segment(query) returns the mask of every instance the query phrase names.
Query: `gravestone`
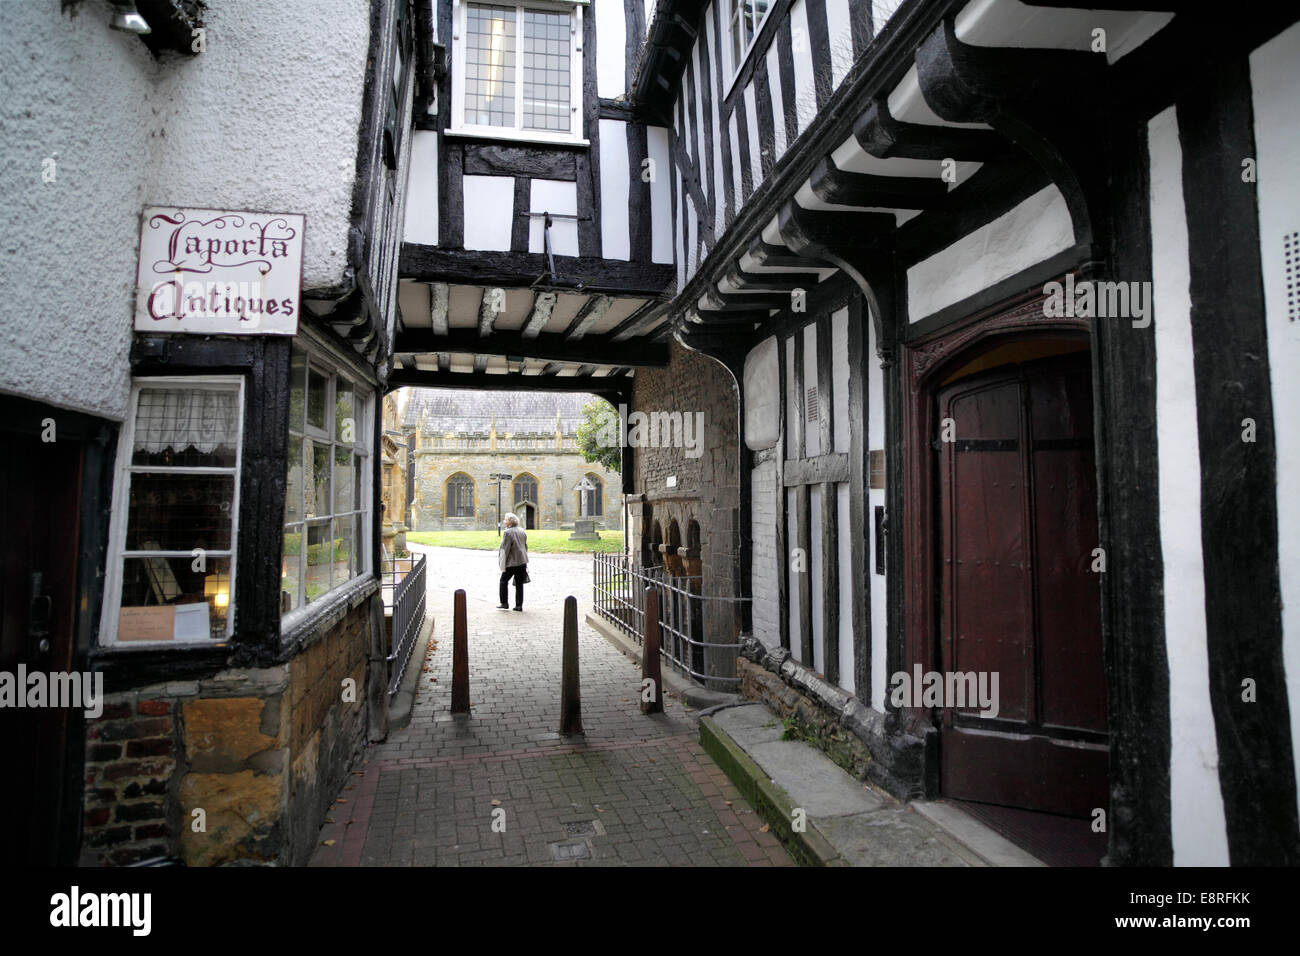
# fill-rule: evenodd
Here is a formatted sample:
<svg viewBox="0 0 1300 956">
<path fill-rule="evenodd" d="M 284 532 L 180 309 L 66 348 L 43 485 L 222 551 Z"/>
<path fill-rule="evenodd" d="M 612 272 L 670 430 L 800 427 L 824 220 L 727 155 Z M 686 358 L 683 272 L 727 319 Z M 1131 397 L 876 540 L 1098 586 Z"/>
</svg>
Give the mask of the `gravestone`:
<svg viewBox="0 0 1300 956">
<path fill-rule="evenodd" d="M 595 529 L 595 521 L 586 519 L 577 519 L 574 523 L 574 532 L 570 535 L 569 540 L 600 540 L 600 536 Z"/>
</svg>

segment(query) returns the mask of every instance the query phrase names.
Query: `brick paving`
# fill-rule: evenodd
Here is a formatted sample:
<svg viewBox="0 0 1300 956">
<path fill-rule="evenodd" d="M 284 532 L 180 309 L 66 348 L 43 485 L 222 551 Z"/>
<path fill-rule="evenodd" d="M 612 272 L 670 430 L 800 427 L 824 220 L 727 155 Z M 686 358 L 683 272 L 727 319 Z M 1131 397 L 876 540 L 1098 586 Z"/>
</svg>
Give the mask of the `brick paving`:
<svg viewBox="0 0 1300 956">
<path fill-rule="evenodd" d="M 496 610 L 496 553 L 429 548 L 430 609 L 436 623 L 410 725 L 369 749 L 364 766 L 343 789 L 322 830 L 311 866 L 696 865 L 794 865 L 775 837 L 701 747 L 694 718 L 678 699 L 666 695 L 664 714 L 647 716 L 639 712 L 640 669 L 582 621 L 591 603 L 590 557 L 583 555 L 533 555 L 522 613 Z M 558 733 L 563 598 L 571 593 L 578 598 L 583 737 L 563 738 Z M 471 716 L 450 715 L 452 592 L 457 585 L 467 590 Z"/>
</svg>

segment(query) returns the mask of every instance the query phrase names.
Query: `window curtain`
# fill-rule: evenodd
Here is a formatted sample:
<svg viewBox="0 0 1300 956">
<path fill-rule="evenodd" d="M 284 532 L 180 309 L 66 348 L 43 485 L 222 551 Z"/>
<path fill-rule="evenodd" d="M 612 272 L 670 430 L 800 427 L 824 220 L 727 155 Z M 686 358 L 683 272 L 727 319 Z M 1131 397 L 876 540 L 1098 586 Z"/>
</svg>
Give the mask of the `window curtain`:
<svg viewBox="0 0 1300 956">
<path fill-rule="evenodd" d="M 236 390 L 187 387 L 145 389 L 140 392 L 134 439 L 134 450 L 155 453 L 170 449 L 178 453 L 190 447 L 204 453 L 210 453 L 220 447 L 233 448 L 237 446 L 239 415 Z"/>
</svg>

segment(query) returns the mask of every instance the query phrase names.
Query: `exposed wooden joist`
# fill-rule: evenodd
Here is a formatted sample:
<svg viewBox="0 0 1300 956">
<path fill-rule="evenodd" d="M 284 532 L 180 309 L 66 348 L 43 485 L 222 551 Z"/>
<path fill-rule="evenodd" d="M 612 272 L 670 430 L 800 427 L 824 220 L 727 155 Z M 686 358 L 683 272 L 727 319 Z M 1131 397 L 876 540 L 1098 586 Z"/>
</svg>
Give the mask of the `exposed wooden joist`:
<svg viewBox="0 0 1300 956">
<path fill-rule="evenodd" d="M 533 338 L 526 338 L 518 331 L 495 331 L 483 338 L 475 329 L 450 329 L 446 335 L 436 336 L 428 330 L 413 329 L 401 332 L 396 336 L 394 351 L 421 354 L 440 352 L 464 352 L 487 355 L 508 356 L 593 364 L 654 367 L 662 367 L 668 364 L 667 349 L 634 340 L 614 344 L 607 336 L 589 337 L 581 341 L 573 341 L 558 333 L 541 334 Z"/>
<path fill-rule="evenodd" d="M 612 300 L 608 297 L 601 295 L 597 295 L 589 298 L 574 318 L 565 334 L 567 339 L 574 341 L 582 339 L 589 329 L 604 316 L 612 304 Z"/>
<path fill-rule="evenodd" d="M 473 365 L 475 373 L 480 373 L 485 371 L 487 366 L 488 357 L 480 354 L 475 356 Z"/>
<path fill-rule="evenodd" d="M 530 313 L 521 332 L 522 336 L 527 339 L 536 338 L 549 321 L 558 297 L 556 293 L 543 291 L 535 294 Z"/>
<path fill-rule="evenodd" d="M 665 304 L 655 301 L 651 301 L 642 306 L 607 334 L 612 341 L 622 341 L 637 335 L 644 334 L 647 330 L 661 319 L 666 309 Z"/>
<path fill-rule="evenodd" d="M 400 277 L 424 281 L 511 288 L 530 287 L 549 272 L 546 257 L 540 253 L 452 250 L 436 246 L 404 243 L 399 264 Z M 564 291 L 569 289 L 595 294 L 664 298 L 672 294 L 675 283 L 675 266 L 589 257 L 554 256 L 557 280 L 548 279 L 538 287 Z"/>
<path fill-rule="evenodd" d="M 846 206 L 915 209 L 929 209 L 948 194 L 947 184 L 937 176 L 933 178 L 873 175 L 843 171 L 837 168 L 828 156 L 818 163 L 810 179 L 811 190 L 820 199 L 829 204 Z"/>
<path fill-rule="evenodd" d="M 448 313 L 449 287 L 447 283 L 435 282 L 429 284 L 431 326 L 435 334 L 445 334 L 448 329 Z"/>
<path fill-rule="evenodd" d="M 492 287 L 485 287 L 482 292 L 478 323 L 478 334 L 482 337 L 488 336 L 493 330 L 496 320 L 503 309 L 504 303 L 504 290 Z"/>
</svg>

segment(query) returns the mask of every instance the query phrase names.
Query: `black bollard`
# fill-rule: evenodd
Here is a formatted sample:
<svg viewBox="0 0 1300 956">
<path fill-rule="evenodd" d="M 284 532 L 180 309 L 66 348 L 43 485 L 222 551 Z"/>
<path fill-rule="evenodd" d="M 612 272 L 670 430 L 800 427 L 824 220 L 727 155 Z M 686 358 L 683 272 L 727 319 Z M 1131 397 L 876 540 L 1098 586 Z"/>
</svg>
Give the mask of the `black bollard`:
<svg viewBox="0 0 1300 956">
<path fill-rule="evenodd" d="M 451 712 L 455 714 L 470 712 L 470 701 L 468 663 L 466 591 L 459 589 L 454 594 L 453 678 Z"/>
<path fill-rule="evenodd" d="M 583 733 L 580 698 L 578 654 L 577 605 L 575 596 L 565 598 L 563 626 L 561 709 L 560 735 L 570 736 Z"/>
<path fill-rule="evenodd" d="M 656 589 L 649 587 L 646 589 L 645 612 L 645 632 L 642 647 L 642 676 L 641 709 L 643 714 L 663 713 L 660 649 L 660 629 L 658 595 Z"/>
</svg>

